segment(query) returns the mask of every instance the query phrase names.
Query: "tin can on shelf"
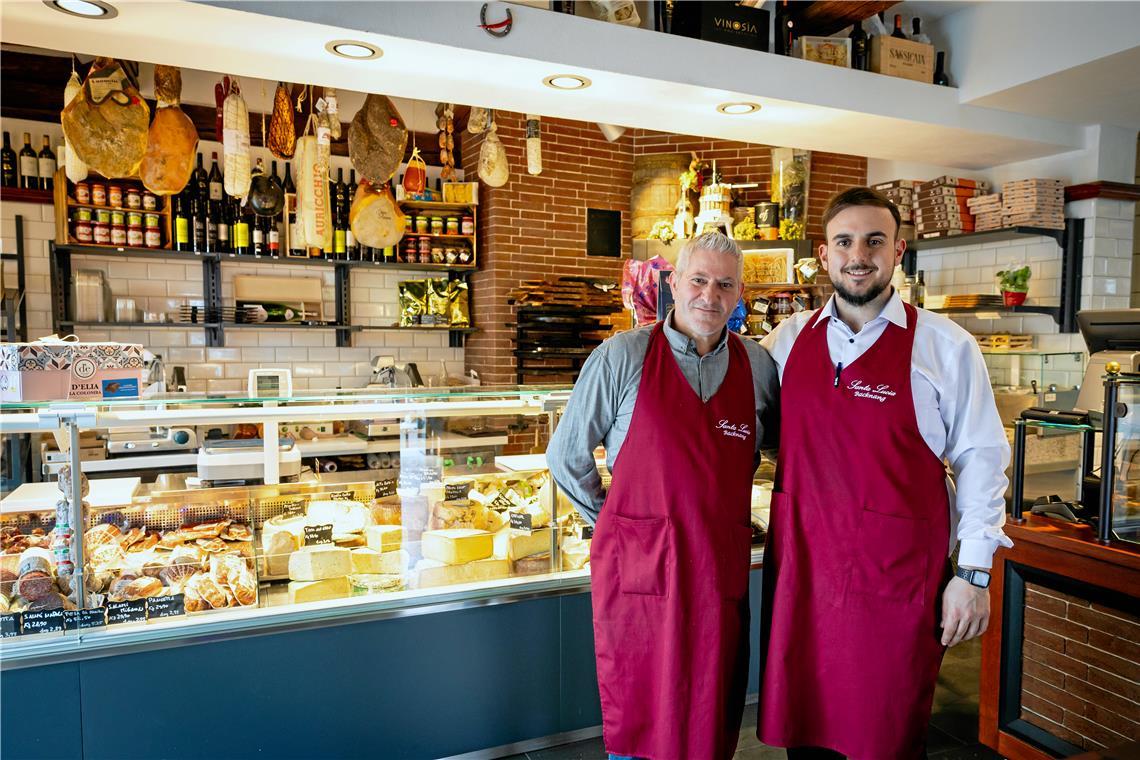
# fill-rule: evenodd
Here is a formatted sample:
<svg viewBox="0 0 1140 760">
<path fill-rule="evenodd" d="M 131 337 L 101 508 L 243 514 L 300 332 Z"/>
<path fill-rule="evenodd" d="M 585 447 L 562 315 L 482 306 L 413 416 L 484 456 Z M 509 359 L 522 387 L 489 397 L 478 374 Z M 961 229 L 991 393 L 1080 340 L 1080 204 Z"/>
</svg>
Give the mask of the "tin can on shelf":
<svg viewBox="0 0 1140 760">
<path fill-rule="evenodd" d="M 92 210 L 89 208 L 77 208 L 73 210 L 73 216 L 72 214 L 73 221 L 77 221 L 90 222 L 92 219 Z"/>
<path fill-rule="evenodd" d="M 111 244 L 120 246 L 127 245 L 127 232 L 125 227 L 121 224 L 112 224 L 110 227 L 110 240 Z"/>
<path fill-rule="evenodd" d="M 86 182 L 79 182 L 75 184 L 75 198 L 78 203 L 85 204 L 91 203 L 91 186 Z"/>
<path fill-rule="evenodd" d="M 109 225 L 111 222 L 111 212 L 107 209 L 100 208 L 94 210 L 94 221 Z"/>
<path fill-rule="evenodd" d="M 80 243 L 89 243 L 93 242 L 93 230 L 92 223 L 88 220 L 74 222 L 73 230 L 75 237 Z"/>
<path fill-rule="evenodd" d="M 90 202 L 96 206 L 105 206 L 107 203 L 107 188 L 105 184 L 101 183 L 92 183 L 90 187 Z"/>
<path fill-rule="evenodd" d="M 131 187 L 126 190 L 125 198 L 126 202 L 126 207 L 132 209 L 138 209 L 142 208 L 142 195 L 139 189 Z"/>
<path fill-rule="evenodd" d="M 157 214 L 145 214 L 144 216 L 146 228 L 160 228 L 160 216 Z"/>
<path fill-rule="evenodd" d="M 110 244 L 110 226 L 106 223 L 97 221 L 92 225 L 93 235 L 93 242 L 97 244 Z"/>
<path fill-rule="evenodd" d="M 146 210 L 158 210 L 158 197 L 149 191 L 144 191 L 142 195 L 142 208 Z"/>
<path fill-rule="evenodd" d="M 473 235 L 475 232 L 474 215 L 464 215 L 461 220 L 461 234 L 468 235 Z"/>
<path fill-rule="evenodd" d="M 126 212 L 119 210 L 112 210 L 110 213 L 110 223 L 113 225 L 117 225 L 124 226 L 126 223 Z"/>
<path fill-rule="evenodd" d="M 146 227 L 144 234 L 145 246 L 151 248 L 158 248 L 162 246 L 162 233 L 160 228 L 156 227 Z"/>
<path fill-rule="evenodd" d="M 107 195 L 108 205 L 115 207 L 122 207 L 123 203 L 123 189 L 121 185 L 112 184 L 107 187 Z"/>
</svg>

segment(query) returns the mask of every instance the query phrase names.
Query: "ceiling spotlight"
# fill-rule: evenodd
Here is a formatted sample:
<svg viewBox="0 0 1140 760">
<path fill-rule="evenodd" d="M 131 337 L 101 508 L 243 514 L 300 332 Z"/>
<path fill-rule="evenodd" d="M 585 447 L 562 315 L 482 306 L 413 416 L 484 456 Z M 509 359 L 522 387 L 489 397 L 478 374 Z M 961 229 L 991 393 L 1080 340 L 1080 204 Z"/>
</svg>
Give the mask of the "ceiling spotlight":
<svg viewBox="0 0 1140 760">
<path fill-rule="evenodd" d="M 325 45 L 326 50 L 338 56 L 355 60 L 363 60 L 379 58 L 383 55 L 383 51 L 378 47 L 356 40 L 332 40 Z"/>
<path fill-rule="evenodd" d="M 92 19 L 109 19 L 118 16 L 118 11 L 113 6 L 98 0 L 44 0 L 44 4 L 53 9 L 69 15 Z"/>
<path fill-rule="evenodd" d="M 729 115 L 741 115 L 756 112 L 762 107 L 759 104 L 750 102 L 732 102 L 728 103 L 723 103 L 717 106 L 717 111 Z"/>
<path fill-rule="evenodd" d="M 593 83 L 587 78 L 579 75 L 569 74 L 551 75 L 543 79 L 543 83 L 547 86 L 557 89 L 564 90 L 576 90 L 588 87 Z"/>
</svg>

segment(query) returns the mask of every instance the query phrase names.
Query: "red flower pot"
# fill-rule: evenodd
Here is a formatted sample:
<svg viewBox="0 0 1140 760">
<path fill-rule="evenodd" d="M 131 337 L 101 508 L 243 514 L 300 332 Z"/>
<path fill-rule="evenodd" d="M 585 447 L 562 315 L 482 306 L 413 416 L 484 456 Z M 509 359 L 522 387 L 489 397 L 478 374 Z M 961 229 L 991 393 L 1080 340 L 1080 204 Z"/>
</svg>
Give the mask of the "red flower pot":
<svg viewBox="0 0 1140 760">
<path fill-rule="evenodd" d="M 1025 302 L 1027 296 L 1027 292 L 1002 291 L 1003 302 L 1005 306 L 1009 307 L 1021 305 Z"/>
</svg>

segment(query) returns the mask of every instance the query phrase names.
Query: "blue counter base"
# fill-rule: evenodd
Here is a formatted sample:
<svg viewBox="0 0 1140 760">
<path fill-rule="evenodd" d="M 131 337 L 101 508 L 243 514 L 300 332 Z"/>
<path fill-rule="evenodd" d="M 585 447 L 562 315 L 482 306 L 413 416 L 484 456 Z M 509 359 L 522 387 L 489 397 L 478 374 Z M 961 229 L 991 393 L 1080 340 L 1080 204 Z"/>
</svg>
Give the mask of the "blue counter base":
<svg viewBox="0 0 1140 760">
<path fill-rule="evenodd" d="M 576 593 L 497 605 L 221 641 L 55 665 L 5 671 L 0 679 L 0 751 L 6 759 L 81 758 L 88 760 L 239 758 L 440 758 L 600 725 L 589 593 Z M 758 631 L 759 572 L 752 572 L 753 650 Z M 748 692 L 756 692 L 756 659 L 753 651 Z"/>
</svg>

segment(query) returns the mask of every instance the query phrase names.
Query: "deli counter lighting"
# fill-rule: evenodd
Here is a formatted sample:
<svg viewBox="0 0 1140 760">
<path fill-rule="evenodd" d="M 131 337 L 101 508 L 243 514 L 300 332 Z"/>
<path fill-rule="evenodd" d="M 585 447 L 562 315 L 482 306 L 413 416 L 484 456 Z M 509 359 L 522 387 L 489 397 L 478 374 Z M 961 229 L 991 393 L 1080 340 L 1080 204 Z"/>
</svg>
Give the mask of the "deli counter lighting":
<svg viewBox="0 0 1140 760">
<path fill-rule="evenodd" d="M 53 9 L 66 14 L 91 19 L 109 19 L 118 16 L 118 11 L 112 6 L 98 0 L 44 0 L 44 4 Z"/>
<path fill-rule="evenodd" d="M 354 60 L 367 60 L 381 57 L 384 53 L 381 49 L 370 44 L 355 40 L 333 40 L 326 44 L 325 49 L 337 56 Z"/>
<path fill-rule="evenodd" d="M 717 111 L 729 115 L 742 115 L 759 111 L 761 107 L 759 104 L 750 102 L 731 102 L 727 103 L 723 103 L 717 106 Z"/>
<path fill-rule="evenodd" d="M 559 74 L 549 76 L 543 79 L 543 84 L 554 89 L 565 90 L 575 90 L 587 88 L 592 84 L 591 80 L 583 76 L 572 74 Z"/>
</svg>

